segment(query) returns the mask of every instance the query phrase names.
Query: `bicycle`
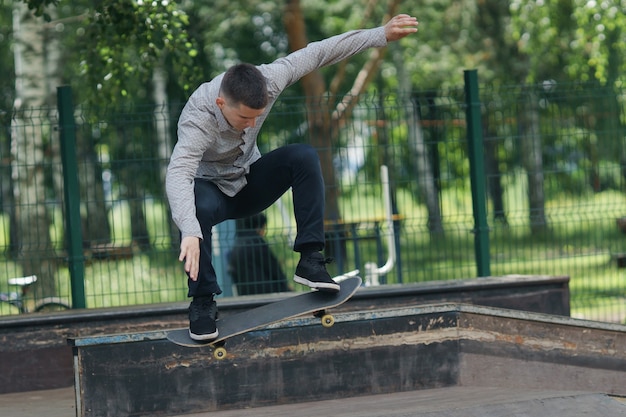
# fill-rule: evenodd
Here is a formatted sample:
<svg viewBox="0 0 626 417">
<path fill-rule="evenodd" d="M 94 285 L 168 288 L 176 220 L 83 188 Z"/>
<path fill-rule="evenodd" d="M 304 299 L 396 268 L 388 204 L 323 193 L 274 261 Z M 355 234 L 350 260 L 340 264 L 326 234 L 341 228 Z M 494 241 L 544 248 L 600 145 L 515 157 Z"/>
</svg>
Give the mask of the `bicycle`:
<svg viewBox="0 0 626 417">
<path fill-rule="evenodd" d="M 31 275 L 29 276 L 9 278 L 8 281 L 9 286 L 19 287 L 19 291 L 7 292 L 0 292 L 0 302 L 8 303 L 18 309 L 20 314 L 25 314 L 30 312 L 25 301 L 26 296 L 30 288 L 37 280 L 37 275 Z M 71 309 L 71 306 L 62 299 L 57 297 L 46 297 L 36 301 L 33 311 L 36 312 L 47 312 L 62 311 Z"/>
</svg>

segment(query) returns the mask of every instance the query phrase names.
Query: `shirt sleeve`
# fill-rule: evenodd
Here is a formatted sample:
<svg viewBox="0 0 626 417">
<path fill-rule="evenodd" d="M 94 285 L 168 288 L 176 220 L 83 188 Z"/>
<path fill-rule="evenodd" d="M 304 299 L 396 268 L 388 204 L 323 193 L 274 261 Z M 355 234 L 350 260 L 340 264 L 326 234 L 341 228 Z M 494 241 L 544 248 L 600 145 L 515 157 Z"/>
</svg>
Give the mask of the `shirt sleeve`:
<svg viewBox="0 0 626 417">
<path fill-rule="evenodd" d="M 372 47 L 384 47 L 387 43 L 383 26 L 372 29 L 354 30 L 319 41 L 310 43 L 305 47 L 277 60 L 270 64 L 261 65 L 259 69 L 263 72 L 268 80 L 270 92 L 278 94 L 287 87 L 314 70 L 339 62 Z"/>
<path fill-rule="evenodd" d="M 206 119 L 210 117 L 207 112 L 190 105 L 184 111 L 184 116 L 179 120 L 178 133 L 178 139 L 171 156 L 166 177 L 166 191 L 173 219 L 175 223 L 181 232 L 182 237 L 194 236 L 203 239 L 201 228 L 196 216 L 194 185 L 194 178 L 203 155 L 218 133 L 209 131 L 211 123 Z"/>
</svg>

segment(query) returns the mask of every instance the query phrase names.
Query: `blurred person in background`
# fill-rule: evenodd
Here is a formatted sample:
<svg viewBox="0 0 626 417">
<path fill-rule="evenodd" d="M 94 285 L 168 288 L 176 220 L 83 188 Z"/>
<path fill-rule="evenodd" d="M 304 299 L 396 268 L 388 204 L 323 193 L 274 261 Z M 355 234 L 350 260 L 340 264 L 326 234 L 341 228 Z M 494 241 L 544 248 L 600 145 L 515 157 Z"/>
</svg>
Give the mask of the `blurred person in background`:
<svg viewBox="0 0 626 417">
<path fill-rule="evenodd" d="M 228 256 L 228 270 L 236 286 L 238 295 L 249 295 L 282 292 L 289 291 L 287 278 L 283 271 L 279 261 L 272 252 L 268 243 L 265 238 L 267 223 L 266 214 L 260 213 L 252 216 L 237 220 L 235 244 Z"/>
</svg>

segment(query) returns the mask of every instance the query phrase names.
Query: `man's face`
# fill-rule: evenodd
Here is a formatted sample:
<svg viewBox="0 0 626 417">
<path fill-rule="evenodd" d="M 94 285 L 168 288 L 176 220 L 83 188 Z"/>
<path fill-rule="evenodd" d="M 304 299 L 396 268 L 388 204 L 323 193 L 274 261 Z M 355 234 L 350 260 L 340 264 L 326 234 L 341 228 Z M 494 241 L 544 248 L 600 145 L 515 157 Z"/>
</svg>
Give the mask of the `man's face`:
<svg viewBox="0 0 626 417">
<path fill-rule="evenodd" d="M 221 97 L 217 97 L 216 102 L 227 122 L 235 129 L 239 131 L 243 131 L 246 128 L 255 126 L 257 118 L 263 113 L 265 109 L 253 109 L 242 104 L 232 105 L 225 99 Z"/>
</svg>

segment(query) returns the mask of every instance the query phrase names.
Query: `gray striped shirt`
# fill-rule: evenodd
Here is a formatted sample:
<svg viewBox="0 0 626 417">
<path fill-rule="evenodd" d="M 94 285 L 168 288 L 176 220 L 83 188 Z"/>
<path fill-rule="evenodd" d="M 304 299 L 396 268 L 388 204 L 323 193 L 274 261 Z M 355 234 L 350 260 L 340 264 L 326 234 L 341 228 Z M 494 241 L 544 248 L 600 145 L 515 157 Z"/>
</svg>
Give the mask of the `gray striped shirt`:
<svg viewBox="0 0 626 417">
<path fill-rule="evenodd" d="M 254 127 L 238 131 L 232 128 L 225 119 L 216 103 L 223 74 L 203 84 L 192 94 L 181 113 L 178 124 L 178 141 L 171 156 L 166 178 L 166 190 L 173 218 L 183 237 L 192 236 L 203 238 L 199 223 L 195 215 L 194 178 L 208 179 L 215 184 L 228 196 L 235 196 L 246 184 L 245 176 L 249 171 L 250 165 L 261 157 L 256 142 L 256 138 L 272 106 L 282 91 L 305 75 L 319 68 L 336 63 L 368 48 L 386 46 L 384 27 L 379 28 L 352 31 L 310 44 L 303 48 L 273 62 L 257 67 L 267 79 L 269 98 L 269 103 L 263 114 L 259 116 Z"/>
</svg>

